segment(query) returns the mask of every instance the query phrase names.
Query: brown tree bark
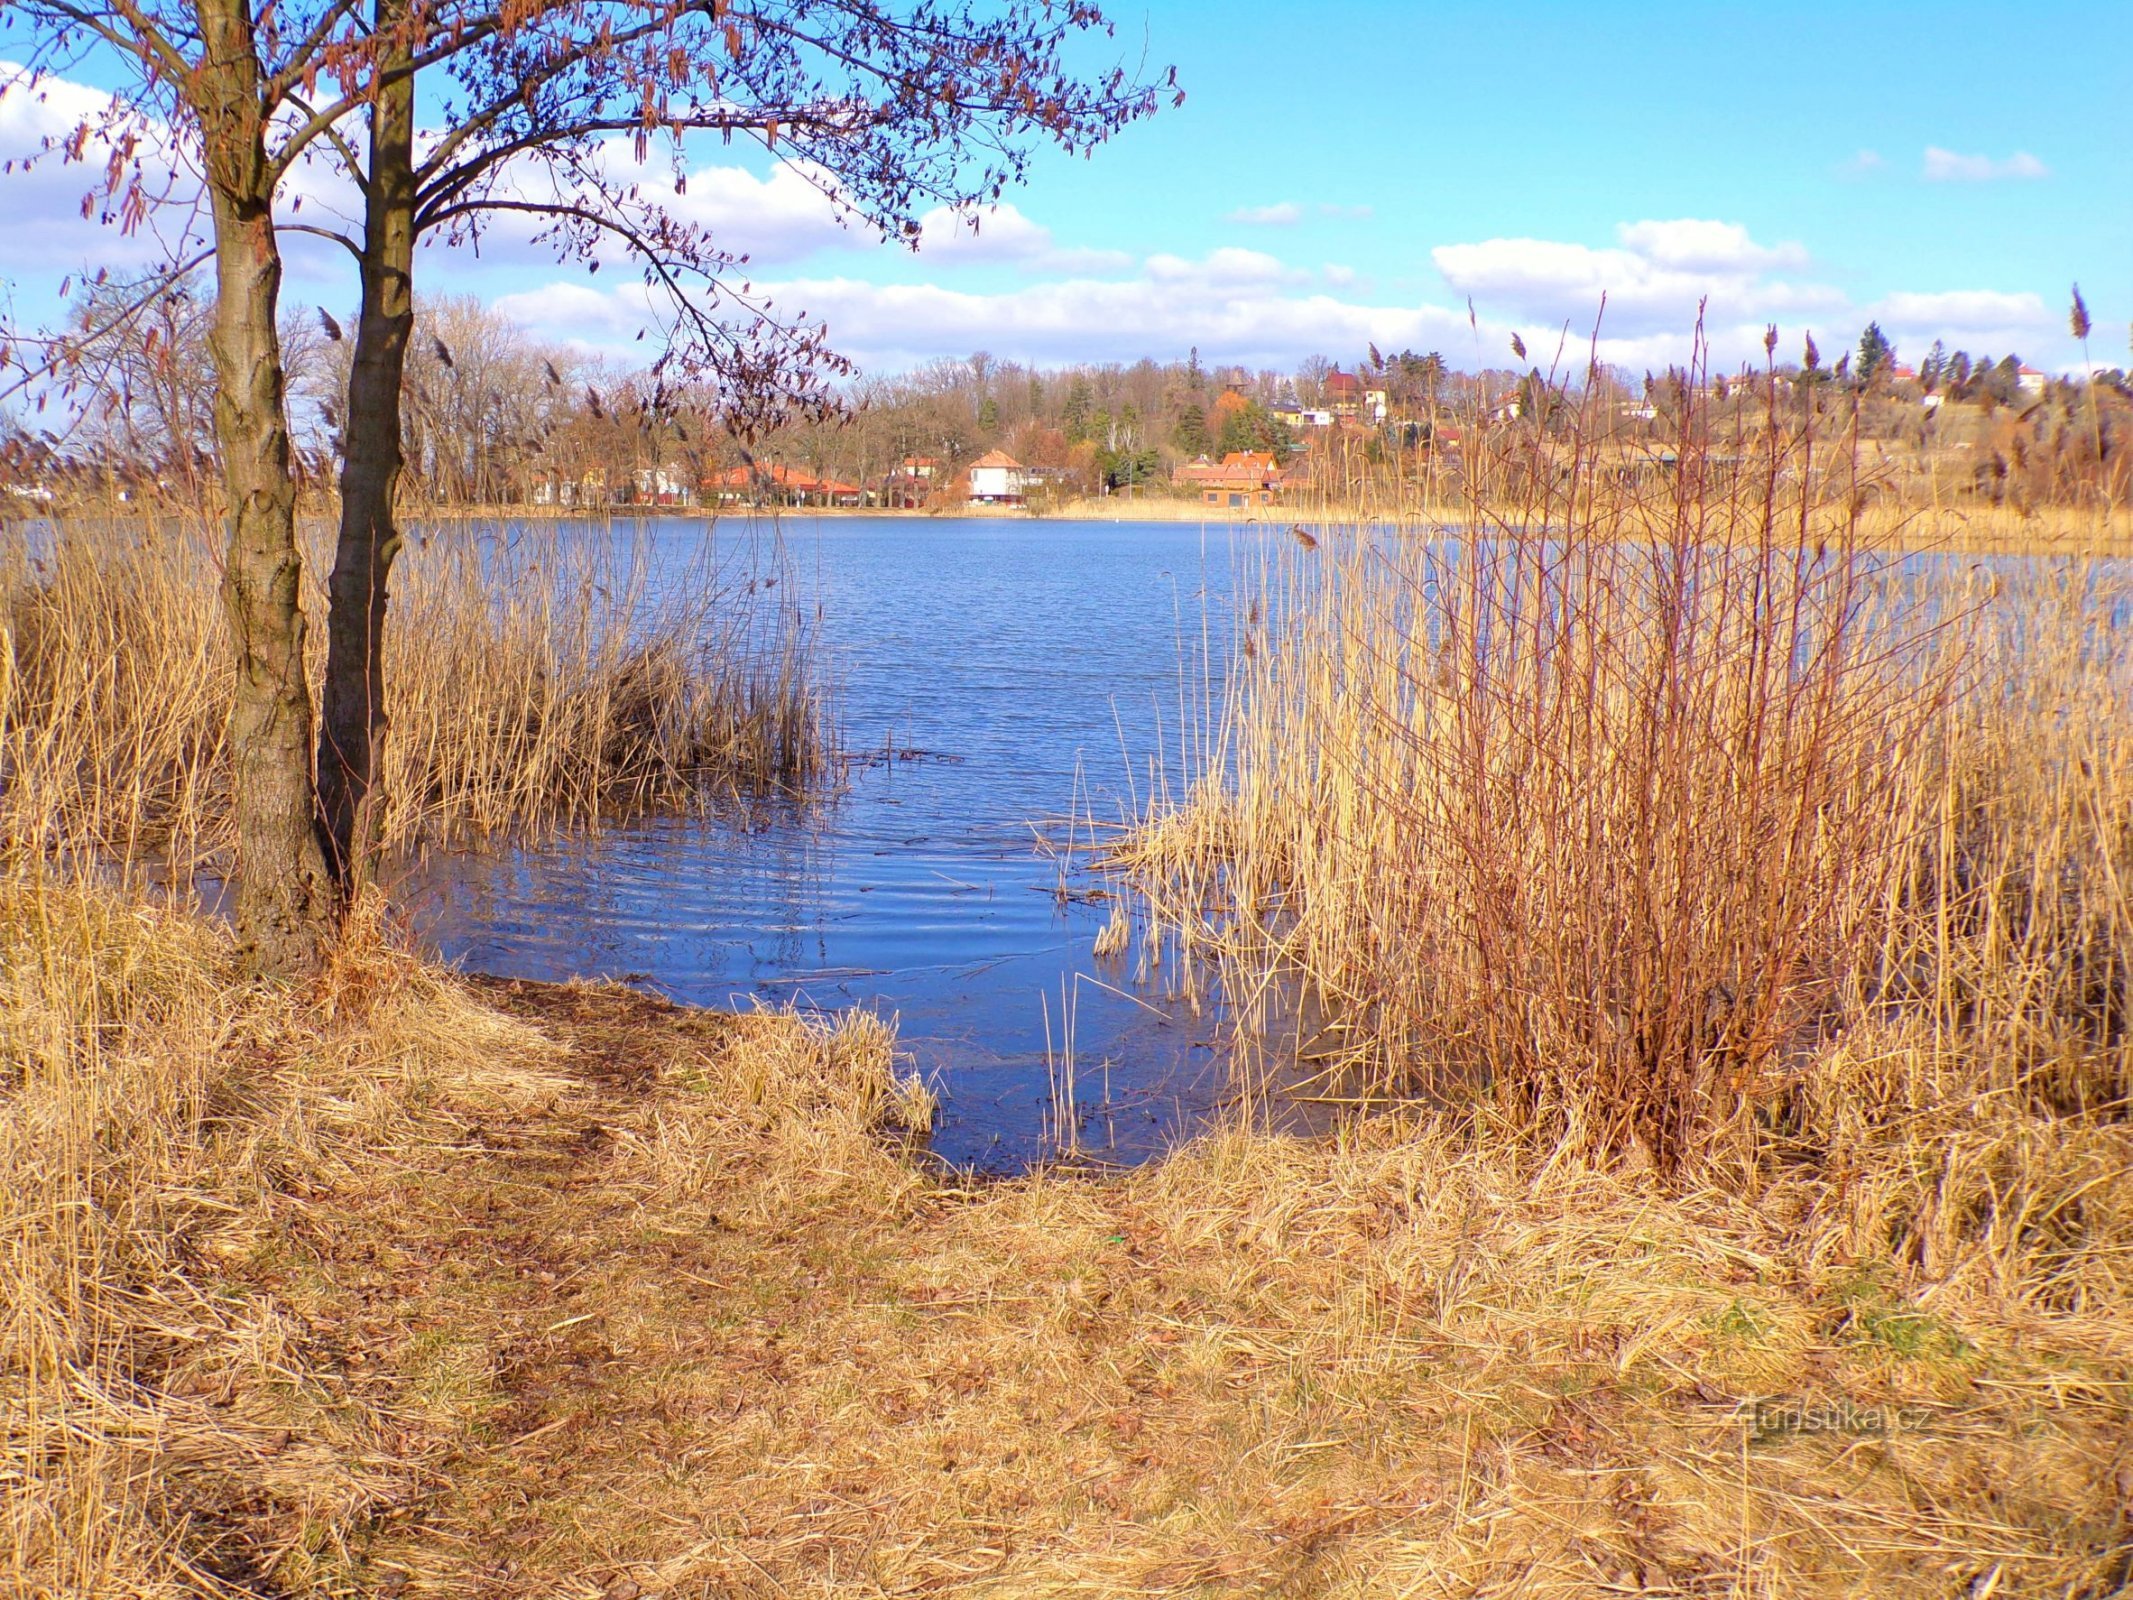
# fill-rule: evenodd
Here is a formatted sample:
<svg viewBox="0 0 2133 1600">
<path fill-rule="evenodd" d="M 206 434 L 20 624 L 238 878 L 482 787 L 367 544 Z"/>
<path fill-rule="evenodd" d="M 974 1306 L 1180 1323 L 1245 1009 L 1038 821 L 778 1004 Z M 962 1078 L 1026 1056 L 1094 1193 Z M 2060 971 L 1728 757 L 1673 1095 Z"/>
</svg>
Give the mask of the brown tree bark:
<svg viewBox="0 0 2133 1600">
<path fill-rule="evenodd" d="M 230 727 L 238 888 L 235 919 L 243 960 L 252 971 L 297 977 L 318 965 L 332 923 L 332 895 L 317 837 L 312 763 L 312 710 L 305 673 L 305 631 L 283 364 L 277 324 L 281 263 L 273 222 L 274 175 L 265 151 L 258 59 L 246 0 L 199 0 L 197 11 L 204 46 L 195 84 L 214 225 L 218 302 L 210 343 L 218 379 L 214 419 L 226 477 L 226 560 L 221 591 L 238 669 Z"/>
<path fill-rule="evenodd" d="M 327 863 L 344 898 L 368 874 L 374 853 L 374 797 L 387 727 L 382 647 L 391 567 L 403 541 L 393 513 L 402 466 L 402 380 L 413 322 L 412 259 L 415 237 L 414 74 L 387 60 L 372 109 L 363 252 L 360 265 L 362 301 L 354 338 L 341 479 L 341 521 L 329 589 L 328 644 L 317 768 L 321 827 Z M 402 26 L 403 0 L 376 0 L 375 36 L 391 39 Z"/>
</svg>

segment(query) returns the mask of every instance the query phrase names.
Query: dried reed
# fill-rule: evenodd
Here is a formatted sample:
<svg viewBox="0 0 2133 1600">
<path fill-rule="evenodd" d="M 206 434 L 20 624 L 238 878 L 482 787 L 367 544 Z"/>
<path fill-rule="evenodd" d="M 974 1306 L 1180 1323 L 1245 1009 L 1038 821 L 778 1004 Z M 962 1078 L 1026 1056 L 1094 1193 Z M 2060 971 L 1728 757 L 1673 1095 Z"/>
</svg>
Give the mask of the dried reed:
<svg viewBox="0 0 2133 1600">
<path fill-rule="evenodd" d="M 822 771 L 827 725 L 802 617 L 776 593 L 778 554 L 628 526 L 464 522 L 432 523 L 417 533 L 397 570 L 388 637 L 389 735 L 385 746 L 381 843 L 390 852 L 481 832 L 591 825 L 618 813 L 693 804 L 710 795 L 804 787 Z M 0 533 L 0 852 L 11 859 L 88 861 L 183 882 L 228 854 L 226 722 L 230 683 L 211 538 L 197 523 L 16 523 Z"/>
<path fill-rule="evenodd" d="M 1328 530 L 1316 553 L 1291 546 L 1268 570 L 1239 649 L 1216 753 L 1186 804 L 1157 812 L 1115 854 L 1148 894 L 1147 919 L 1223 964 L 1232 997 L 1296 988 L 1334 1018 L 1352 1093 L 1489 1089 L 1549 1144 L 1566 1137 L 1679 1168 L 1843 1144 L 1867 1122 L 1954 1096 L 2042 1094 L 2083 1116 L 2124 1114 L 2127 923 L 2121 885 L 2133 865 L 2125 573 L 2083 560 L 1986 565 L 1898 550 L 1889 519 L 1868 516 L 1858 444 L 1833 419 L 1766 394 L 1760 426 L 1717 430 L 1711 402 L 1683 394 L 1678 432 L 1642 461 L 1626 459 L 1577 394 L 1556 391 L 1547 426 L 1522 432 L 1469 423 L 1466 507 L 1451 519 Z M 1923 1081 L 1834 1088 L 1845 1043 L 1893 1029 L 1914 1043 L 1900 1057 Z"/>
</svg>

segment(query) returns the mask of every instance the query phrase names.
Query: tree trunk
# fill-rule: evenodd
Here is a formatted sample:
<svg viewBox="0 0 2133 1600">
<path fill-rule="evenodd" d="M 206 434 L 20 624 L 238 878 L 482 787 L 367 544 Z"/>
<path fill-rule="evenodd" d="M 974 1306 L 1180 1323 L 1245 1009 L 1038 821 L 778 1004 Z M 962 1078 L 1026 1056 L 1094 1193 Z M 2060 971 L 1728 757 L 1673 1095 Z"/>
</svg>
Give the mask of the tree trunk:
<svg viewBox="0 0 2133 1600">
<path fill-rule="evenodd" d="M 237 666 L 230 732 L 237 859 L 236 927 L 245 964 L 263 974 L 297 977 L 318 965 L 331 926 L 332 896 L 317 840 L 312 772 L 312 710 L 305 673 L 305 633 L 282 354 L 276 324 L 281 265 L 273 221 L 274 175 L 266 159 L 257 56 L 246 0 L 201 0 L 197 7 L 205 48 L 196 81 L 216 248 L 217 307 L 210 343 L 218 381 L 215 421 L 225 474 L 227 549 L 222 594 Z"/>
<path fill-rule="evenodd" d="M 387 724 L 382 650 L 390 568 L 402 542 L 394 520 L 394 500 L 402 466 L 402 382 L 413 317 L 411 286 L 415 189 L 413 165 L 414 73 L 406 71 L 380 85 L 373 108 L 361 277 L 362 303 L 356 329 L 349 386 L 337 551 L 329 585 L 328 647 L 318 759 L 321 824 L 327 862 L 344 897 L 368 873 L 375 853 L 375 793 Z M 399 26 L 402 0 L 376 0 L 376 36 L 391 38 Z M 388 60 L 381 72 L 403 64 Z"/>
</svg>

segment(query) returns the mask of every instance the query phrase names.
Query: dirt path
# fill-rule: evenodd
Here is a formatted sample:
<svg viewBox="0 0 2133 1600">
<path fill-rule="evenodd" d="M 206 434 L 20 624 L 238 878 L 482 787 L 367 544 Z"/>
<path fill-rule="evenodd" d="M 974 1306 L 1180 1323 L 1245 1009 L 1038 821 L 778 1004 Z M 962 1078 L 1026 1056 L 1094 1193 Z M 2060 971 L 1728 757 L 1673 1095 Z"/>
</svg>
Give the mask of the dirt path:
<svg viewBox="0 0 2133 1600">
<path fill-rule="evenodd" d="M 553 1040 L 557 1093 L 489 1116 L 309 1215 L 281 1291 L 339 1330 L 424 1464 L 425 1492 L 369 1528 L 348 1567 L 363 1594 L 566 1600 L 708 1597 L 1575 1594 L 1615 1592 L 1932 1595 L 1963 1591 L 2109 1593 L 2133 1549 L 2112 1463 L 2123 1457 L 2125 1341 L 2094 1323 L 2010 1341 L 1897 1303 L 1854 1270 L 1788 1265 L 1755 1212 L 1656 1197 L 1632 1178 L 1483 1154 L 1431 1125 L 1383 1126 L 1340 1147 L 1238 1136 L 1115 1181 L 1043 1177 L 966 1189 L 923 1175 L 883 1134 L 895 1103 L 886 1029 L 861 1020 L 828 1035 L 784 1017 L 696 1013 L 624 991 L 477 982 L 479 997 Z M 1741 1406 L 1771 1392 L 1925 1419 L 1901 1434 L 1750 1437 Z"/>
</svg>

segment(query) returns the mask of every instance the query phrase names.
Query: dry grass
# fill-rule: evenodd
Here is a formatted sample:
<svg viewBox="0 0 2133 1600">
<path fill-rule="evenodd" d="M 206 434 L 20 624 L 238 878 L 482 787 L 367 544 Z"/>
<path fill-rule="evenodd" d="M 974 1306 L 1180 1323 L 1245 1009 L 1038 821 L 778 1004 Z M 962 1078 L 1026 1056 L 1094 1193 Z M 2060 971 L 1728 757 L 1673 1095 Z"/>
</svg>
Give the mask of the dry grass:
<svg viewBox="0 0 2133 1600">
<path fill-rule="evenodd" d="M 308 1325 L 283 1301 L 239 1282 L 237 1266 L 279 1242 L 312 1194 L 355 1166 L 374 1173 L 449 1144 L 478 1114 L 556 1094 L 539 1036 L 478 1007 L 403 961 L 348 947 L 327 988 L 305 1003 L 238 987 L 225 936 L 211 925 L 111 898 L 9 881 L 0 890 L 0 1165 L 7 1201 L 0 1338 L 7 1497 L 0 1556 L 12 1592 L 88 1595 L 224 1593 L 262 1573 L 331 1559 L 338 1539 L 418 1486 L 423 1462 L 397 1398 L 330 1356 L 335 1330 Z"/>
<path fill-rule="evenodd" d="M 1749 1194 L 1662 1187 L 1474 1120 L 1404 1113 L 1314 1144 L 1231 1132 L 1113 1181 L 1046 1174 L 970 1190 L 921 1173 L 896 1132 L 927 1109 L 895 1076 L 886 1029 L 863 1018 L 827 1034 L 785 1017 L 692 1014 L 618 990 L 465 989 L 373 945 L 304 999 L 227 989 L 223 941 L 206 927 L 100 899 L 15 893 L 6 901 L 8 1058 L 29 1064 L 0 1101 L 7 1194 L 5 1581 L 20 1594 L 521 1596 L 1790 1594 L 2111 1594 L 2129 1575 L 2129 1380 L 2126 1135 L 2107 1124 L 2039 1153 L 2090 1208 L 2084 1221 L 1971 1209 L 1983 1172 L 1879 1167 L 1841 1182 L 1796 1170 Z M 2031 1231 L 2059 1230 L 2084 1293 L 2039 1293 Z M 1847 1058 L 1858 1076 L 1888 1071 L 1893 1038 Z M 1897 1215 L 1927 1216 L 1928 1250 L 1905 1250 Z M 1989 1107 L 1930 1114 L 1989 1133 Z"/>
<path fill-rule="evenodd" d="M 391 731 L 385 746 L 381 842 L 388 851 L 494 829 L 587 826 L 617 812 L 691 805 L 710 794 L 804 786 L 821 772 L 827 729 L 800 619 L 776 592 L 776 553 L 758 571 L 747 550 L 655 548 L 641 531 L 443 522 L 418 533 L 396 569 L 387 662 Z M 48 859 L 88 857 L 181 880 L 228 851 L 226 719 L 231 683 L 211 533 L 193 522 L 0 526 L 0 854 Z M 323 656 L 323 598 L 314 581 L 308 601 L 314 686 Z"/>
<path fill-rule="evenodd" d="M 1624 476 L 1604 450 L 1587 453 L 1573 408 L 1544 470 L 1525 454 L 1476 474 L 1497 488 L 1526 476 L 1522 502 L 1478 501 L 1448 525 L 1411 522 L 1393 532 L 1330 529 L 1266 573 L 1236 649 L 1228 709 L 1195 792 L 1123 843 L 1116 856 L 1149 894 L 1147 926 L 1223 963 L 1231 996 L 1300 989 L 1333 1024 L 1319 1051 L 1337 1091 L 1488 1090 L 1546 1143 L 1575 1137 L 1659 1164 L 1730 1164 L 1738 1182 L 1770 1161 L 1821 1160 L 1861 1127 L 1952 1100 L 2004 1097 L 2044 1116 L 2123 1118 L 2130 1088 L 2127 876 L 2133 873 L 2133 658 L 2119 645 L 2133 580 L 2088 558 L 1992 564 L 1902 552 L 1862 509 L 1857 446 L 1773 413 L 1757 453 L 1715 455 L 1693 409 L 1662 473 Z M 1907 1041 L 1899 1073 L 1838 1088 L 1830 1066 L 1852 1042 L 1893 1032 Z"/>
</svg>

